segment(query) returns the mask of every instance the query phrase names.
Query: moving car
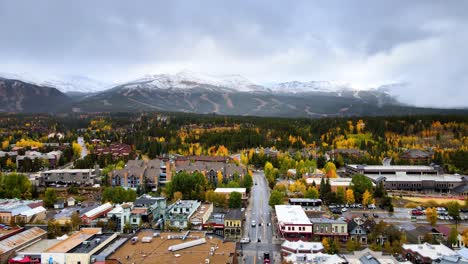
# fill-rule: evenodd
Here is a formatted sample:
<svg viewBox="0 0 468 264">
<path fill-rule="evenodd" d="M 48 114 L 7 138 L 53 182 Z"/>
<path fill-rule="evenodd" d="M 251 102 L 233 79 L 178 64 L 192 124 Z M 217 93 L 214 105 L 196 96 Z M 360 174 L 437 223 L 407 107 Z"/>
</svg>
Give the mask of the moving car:
<svg viewBox="0 0 468 264">
<path fill-rule="evenodd" d="M 254 227 L 256 227 L 256 221 L 254 220 L 252 220 L 251 226 Z"/>
</svg>

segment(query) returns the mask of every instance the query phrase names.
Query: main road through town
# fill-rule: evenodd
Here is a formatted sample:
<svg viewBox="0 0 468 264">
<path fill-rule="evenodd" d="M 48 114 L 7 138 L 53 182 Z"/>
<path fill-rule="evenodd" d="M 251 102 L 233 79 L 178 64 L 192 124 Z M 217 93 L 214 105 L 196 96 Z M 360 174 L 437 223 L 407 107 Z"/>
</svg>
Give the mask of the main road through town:
<svg viewBox="0 0 468 264">
<path fill-rule="evenodd" d="M 244 237 L 250 237 L 250 243 L 246 244 L 241 244 L 241 248 L 243 253 L 243 263 L 263 263 L 264 253 L 269 253 L 273 263 L 279 263 L 280 259 L 279 246 L 280 242 L 273 230 L 271 209 L 269 205 L 270 190 L 263 172 L 256 172 L 253 174 L 254 184 L 252 188 L 248 206 L 246 210 L 246 221 L 244 227 Z M 253 221 L 255 221 L 255 225 L 253 225 Z"/>
</svg>

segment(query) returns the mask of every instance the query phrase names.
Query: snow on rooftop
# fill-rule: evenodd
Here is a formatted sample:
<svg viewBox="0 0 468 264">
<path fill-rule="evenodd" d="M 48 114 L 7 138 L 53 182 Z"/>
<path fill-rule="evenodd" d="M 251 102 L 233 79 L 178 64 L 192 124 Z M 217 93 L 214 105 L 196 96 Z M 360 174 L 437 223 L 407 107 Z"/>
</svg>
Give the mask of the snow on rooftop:
<svg viewBox="0 0 468 264">
<path fill-rule="evenodd" d="M 25 211 L 20 214 L 21 215 L 28 217 L 44 212 L 46 212 L 46 209 L 44 207 L 41 206 L 28 210 Z"/>
<path fill-rule="evenodd" d="M 401 247 L 405 250 L 409 250 L 413 252 L 416 252 L 423 257 L 432 259 L 433 260 L 440 258 L 442 256 L 452 256 L 457 254 L 456 252 L 446 246 L 442 244 L 436 245 L 432 245 L 428 243 L 424 243 L 422 244 L 405 244 Z"/>
<path fill-rule="evenodd" d="M 306 251 L 304 250 L 311 251 L 320 251 L 324 249 L 324 247 L 322 243 L 320 242 L 308 242 L 300 240 L 296 241 L 291 241 L 285 240 L 281 246 L 284 247 L 288 248 L 295 251 L 297 250 Z"/>
<path fill-rule="evenodd" d="M 112 204 L 108 203 L 106 203 L 89 211 L 84 214 L 84 216 L 88 217 L 92 217 L 100 213 L 112 208 L 113 207 Z"/>
<path fill-rule="evenodd" d="M 276 205 L 275 208 L 276 213 L 278 220 L 279 223 L 288 224 L 311 224 L 310 220 L 309 219 L 304 211 L 301 206 L 297 205 Z"/>
</svg>

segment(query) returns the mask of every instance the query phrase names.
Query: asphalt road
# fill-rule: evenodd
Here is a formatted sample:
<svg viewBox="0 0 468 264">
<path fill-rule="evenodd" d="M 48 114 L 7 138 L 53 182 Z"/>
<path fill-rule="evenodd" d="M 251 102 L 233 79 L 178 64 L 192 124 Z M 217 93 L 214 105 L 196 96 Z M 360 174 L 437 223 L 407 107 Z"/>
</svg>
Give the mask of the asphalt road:
<svg viewBox="0 0 468 264">
<path fill-rule="evenodd" d="M 244 237 L 248 236 L 250 238 L 251 242 L 247 244 L 242 244 L 242 249 L 244 257 L 245 263 L 263 263 L 263 256 L 265 252 L 269 252 L 271 257 L 274 258 L 277 253 L 279 258 L 279 245 L 275 244 L 273 240 L 274 235 L 271 222 L 271 209 L 268 203 L 269 201 L 270 191 L 263 172 L 256 172 L 253 176 L 255 183 L 251 191 L 251 195 L 249 205 L 246 212 L 246 222 L 244 232 Z M 252 220 L 255 220 L 256 224 L 254 228 L 252 225 Z M 272 261 L 272 263 L 277 263 L 277 261 Z"/>
</svg>

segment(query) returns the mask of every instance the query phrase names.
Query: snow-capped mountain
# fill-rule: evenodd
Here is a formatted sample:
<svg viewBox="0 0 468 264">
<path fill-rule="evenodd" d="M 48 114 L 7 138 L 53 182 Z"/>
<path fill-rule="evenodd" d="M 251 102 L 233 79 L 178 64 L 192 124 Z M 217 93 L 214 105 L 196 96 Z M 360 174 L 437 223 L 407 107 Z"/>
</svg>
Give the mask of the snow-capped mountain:
<svg viewBox="0 0 468 264">
<path fill-rule="evenodd" d="M 211 90 L 238 92 L 251 92 L 268 91 L 268 89 L 262 86 L 256 84 L 244 77 L 239 75 L 219 75 L 221 76 L 198 73 L 188 71 L 184 71 L 174 74 L 163 74 L 147 75 L 142 78 L 120 85 L 121 88 L 126 88 L 130 90 L 139 89 L 189 89 L 202 87 Z"/>
<path fill-rule="evenodd" d="M 74 92 L 85 93 L 93 93 L 107 89 L 111 88 L 114 84 L 107 83 L 92 79 L 88 77 L 75 75 L 65 76 L 38 76 L 28 73 L 17 74 L 11 73 L 0 73 L 0 78 L 11 79 L 17 80 L 41 86 L 56 88 L 64 93 Z"/>
</svg>

